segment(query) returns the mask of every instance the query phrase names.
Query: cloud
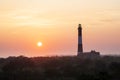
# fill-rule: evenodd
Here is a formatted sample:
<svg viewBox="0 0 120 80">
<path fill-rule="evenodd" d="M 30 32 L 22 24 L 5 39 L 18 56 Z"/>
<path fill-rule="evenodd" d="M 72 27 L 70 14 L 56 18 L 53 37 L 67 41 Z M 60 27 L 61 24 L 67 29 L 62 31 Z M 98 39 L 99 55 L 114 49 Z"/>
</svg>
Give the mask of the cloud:
<svg viewBox="0 0 120 80">
<path fill-rule="evenodd" d="M 111 18 L 107 18 L 105 19 L 101 19 L 100 22 L 102 22 L 107 23 L 105 22 L 109 23 L 120 22 L 120 18 L 113 18 L 109 19 Z"/>
</svg>

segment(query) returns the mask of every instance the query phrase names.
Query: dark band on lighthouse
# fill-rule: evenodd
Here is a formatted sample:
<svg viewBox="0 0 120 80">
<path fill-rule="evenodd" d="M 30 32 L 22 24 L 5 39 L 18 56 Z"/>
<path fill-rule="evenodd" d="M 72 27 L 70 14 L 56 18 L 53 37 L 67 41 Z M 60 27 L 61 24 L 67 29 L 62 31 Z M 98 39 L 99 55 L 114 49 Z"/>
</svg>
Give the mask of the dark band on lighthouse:
<svg viewBox="0 0 120 80">
<path fill-rule="evenodd" d="M 82 53 L 83 53 L 83 49 L 82 40 L 82 29 L 81 24 L 79 24 L 78 29 L 78 55 Z"/>
</svg>

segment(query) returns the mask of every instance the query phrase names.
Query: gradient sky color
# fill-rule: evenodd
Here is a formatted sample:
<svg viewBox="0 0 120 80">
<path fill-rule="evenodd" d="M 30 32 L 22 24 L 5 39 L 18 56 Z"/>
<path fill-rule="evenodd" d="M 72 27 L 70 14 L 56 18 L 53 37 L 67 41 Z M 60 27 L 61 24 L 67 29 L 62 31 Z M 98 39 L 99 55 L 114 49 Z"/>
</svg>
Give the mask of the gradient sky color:
<svg viewBox="0 0 120 80">
<path fill-rule="evenodd" d="M 83 39 L 84 51 L 90 51 L 91 49 L 99 51 L 104 55 L 110 54 L 115 55 L 120 55 L 120 4 L 120 0 L 68 0 L 0 0 L 0 57 L 16 56 L 20 55 L 31 56 L 39 56 L 60 55 L 76 55 L 77 53 L 77 28 L 79 23 L 82 24 L 83 30 Z M 43 46 L 38 48 L 37 43 L 38 42 L 42 42 Z"/>
</svg>

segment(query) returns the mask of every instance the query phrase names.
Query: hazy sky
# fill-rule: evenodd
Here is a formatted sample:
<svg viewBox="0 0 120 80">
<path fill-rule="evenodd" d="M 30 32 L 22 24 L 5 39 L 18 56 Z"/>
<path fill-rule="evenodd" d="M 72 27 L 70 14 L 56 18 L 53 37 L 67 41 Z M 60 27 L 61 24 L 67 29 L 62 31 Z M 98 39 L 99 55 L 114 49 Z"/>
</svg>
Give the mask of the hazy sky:
<svg viewBox="0 0 120 80">
<path fill-rule="evenodd" d="M 115 55 L 119 54 L 120 55 L 120 24 L 120 0 L 0 0 L 0 57 L 15 56 L 22 55 L 29 56 L 33 56 L 64 55 L 76 55 L 77 53 L 77 28 L 79 23 L 82 24 L 83 30 L 83 39 L 84 51 L 86 52 L 91 50 L 94 49 L 101 52 L 101 54 L 110 54 Z M 38 47 L 37 44 L 39 41 L 43 43 L 43 47 Z"/>
</svg>

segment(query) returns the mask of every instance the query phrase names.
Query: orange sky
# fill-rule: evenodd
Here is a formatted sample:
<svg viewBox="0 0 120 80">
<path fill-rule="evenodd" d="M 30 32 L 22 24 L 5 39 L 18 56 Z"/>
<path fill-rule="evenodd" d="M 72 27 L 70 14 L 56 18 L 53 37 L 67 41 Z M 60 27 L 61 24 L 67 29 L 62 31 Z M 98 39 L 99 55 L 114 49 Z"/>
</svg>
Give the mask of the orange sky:
<svg viewBox="0 0 120 80">
<path fill-rule="evenodd" d="M 77 28 L 79 23 L 82 24 L 83 30 L 83 37 L 84 51 L 89 51 L 92 49 L 94 49 L 101 52 L 101 54 L 110 54 L 115 55 L 120 54 L 120 37 L 119 39 L 120 31 L 120 1 L 118 0 L 94 0 L 90 1 L 86 0 L 0 0 L 0 54 L 1 52 L 0 57 L 15 56 L 21 55 L 30 56 L 39 56 L 60 55 L 76 55 L 77 49 Z M 40 42 L 39 41 L 43 43 L 43 47 L 37 47 L 37 42 Z"/>
</svg>

